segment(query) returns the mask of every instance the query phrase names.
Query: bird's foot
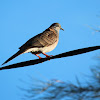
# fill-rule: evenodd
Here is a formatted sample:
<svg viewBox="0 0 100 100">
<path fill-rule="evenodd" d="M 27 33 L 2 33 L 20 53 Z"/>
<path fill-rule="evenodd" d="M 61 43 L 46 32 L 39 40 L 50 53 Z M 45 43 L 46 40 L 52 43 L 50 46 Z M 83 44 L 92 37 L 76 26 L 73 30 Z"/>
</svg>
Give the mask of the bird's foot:
<svg viewBox="0 0 100 100">
<path fill-rule="evenodd" d="M 46 56 L 46 58 L 49 58 L 53 56 L 54 55 L 50 55 Z M 50 59 L 49 60 L 50 62 Z"/>
<path fill-rule="evenodd" d="M 54 55 L 50 55 L 46 56 L 46 58 L 49 58 L 53 56 Z"/>
<path fill-rule="evenodd" d="M 43 58 L 41 57 L 37 54 L 35 54 L 39 59 Z"/>
<path fill-rule="evenodd" d="M 53 56 L 54 55 L 50 55 L 50 56 L 44 53 L 41 53 L 47 57 L 45 58 L 49 58 Z M 49 59 L 49 61 L 50 61 L 50 60 Z"/>
<path fill-rule="evenodd" d="M 44 53 L 41 53 L 46 56 L 46 58 L 52 57 L 54 55 L 50 55 L 50 56 Z"/>
<path fill-rule="evenodd" d="M 43 58 L 39 56 L 39 59 Z"/>
</svg>

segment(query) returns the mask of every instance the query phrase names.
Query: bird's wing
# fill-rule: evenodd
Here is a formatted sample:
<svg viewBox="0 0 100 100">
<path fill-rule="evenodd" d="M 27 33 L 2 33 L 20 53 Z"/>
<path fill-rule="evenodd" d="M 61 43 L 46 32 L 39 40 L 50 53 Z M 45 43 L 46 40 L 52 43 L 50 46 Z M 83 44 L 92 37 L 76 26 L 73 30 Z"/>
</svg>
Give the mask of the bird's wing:
<svg viewBox="0 0 100 100">
<path fill-rule="evenodd" d="M 57 41 L 58 41 L 58 36 L 56 32 L 53 31 L 49 31 L 48 30 L 44 31 L 44 32 L 37 35 L 29 40 L 18 49 L 20 49 L 17 53 L 12 56 L 2 64 L 2 65 L 8 62 L 16 57 L 21 54 L 22 54 L 27 50 L 31 48 L 37 48 L 35 47 L 39 48 L 43 47 L 47 47 L 53 44 Z"/>
<path fill-rule="evenodd" d="M 25 49 L 23 50 L 27 49 L 25 50 L 32 48 L 38 47 L 38 48 L 50 46 L 51 45 L 57 41 L 58 37 L 57 33 L 53 32 L 55 31 L 47 31 L 49 30 L 44 31 L 44 32 L 37 35 L 29 40 L 18 49 Z"/>
</svg>

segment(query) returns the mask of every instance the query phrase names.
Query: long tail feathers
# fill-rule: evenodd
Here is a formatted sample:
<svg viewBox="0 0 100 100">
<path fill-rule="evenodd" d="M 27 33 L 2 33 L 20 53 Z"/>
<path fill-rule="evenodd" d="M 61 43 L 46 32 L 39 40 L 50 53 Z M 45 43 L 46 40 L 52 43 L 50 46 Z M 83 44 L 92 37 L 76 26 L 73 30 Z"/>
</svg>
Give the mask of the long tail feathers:
<svg viewBox="0 0 100 100">
<path fill-rule="evenodd" d="M 23 53 L 23 52 L 24 51 L 20 50 L 12 56 L 1 65 L 3 65 L 16 57 Z"/>
</svg>

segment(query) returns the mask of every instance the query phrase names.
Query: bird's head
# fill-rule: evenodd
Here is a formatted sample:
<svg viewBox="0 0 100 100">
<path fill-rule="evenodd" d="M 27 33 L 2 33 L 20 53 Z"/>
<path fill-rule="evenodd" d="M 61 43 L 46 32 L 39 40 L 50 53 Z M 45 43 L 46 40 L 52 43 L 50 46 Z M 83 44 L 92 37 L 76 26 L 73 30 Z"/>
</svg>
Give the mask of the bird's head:
<svg viewBox="0 0 100 100">
<path fill-rule="evenodd" d="M 64 30 L 59 23 L 54 23 L 49 27 L 55 29 L 56 31 L 63 30 L 64 32 Z"/>
</svg>

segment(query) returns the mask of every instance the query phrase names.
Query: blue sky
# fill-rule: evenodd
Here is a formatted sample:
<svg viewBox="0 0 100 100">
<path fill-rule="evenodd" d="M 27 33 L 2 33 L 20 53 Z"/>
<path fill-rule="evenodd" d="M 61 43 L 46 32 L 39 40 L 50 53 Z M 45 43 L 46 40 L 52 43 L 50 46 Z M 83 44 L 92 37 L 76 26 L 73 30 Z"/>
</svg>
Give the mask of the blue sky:
<svg viewBox="0 0 100 100">
<path fill-rule="evenodd" d="M 59 40 L 59 42 L 56 48 L 51 52 L 47 53 L 47 54 L 51 55 L 55 55 L 61 53 L 72 50 L 86 47 L 91 46 L 95 46 L 100 45 L 100 34 L 98 33 L 92 34 L 94 31 L 90 29 L 87 25 L 91 26 L 91 27 L 99 29 L 100 23 L 100 11 L 100 0 L 83 0 L 85 1 L 77 0 L 41 0 L 43 1 L 37 0 L 1 0 L 0 3 L 0 47 L 1 45 L 0 54 L 0 64 L 1 64 L 7 59 L 15 53 L 17 52 L 19 47 L 29 39 L 39 33 L 43 31 L 47 28 L 53 23 L 56 22 L 60 23 L 62 27 L 66 31 L 60 31 Z M 67 82 L 67 81 L 71 81 L 72 83 L 76 83 L 75 79 L 76 75 L 83 83 L 84 81 L 84 74 L 87 75 L 91 75 L 90 70 L 90 68 L 96 65 L 97 65 L 97 61 L 95 59 L 98 54 L 99 56 L 99 50 L 92 52 L 75 56 L 48 61 L 34 66 L 27 66 L 27 67 L 8 70 L 0 71 L 0 100 L 21 100 L 21 96 L 20 95 L 21 91 L 16 87 L 18 86 L 22 87 L 26 84 L 22 84 L 19 80 L 20 79 L 27 81 L 26 82 L 30 81 L 27 79 L 29 79 L 28 75 L 36 78 L 37 79 L 43 80 L 58 79 Z M 10 64 L 16 63 L 33 59 L 37 59 L 38 58 L 33 55 L 28 53 L 19 56 L 8 63 L 7 65 Z M 43 57 L 45 56 L 40 55 Z"/>
</svg>

